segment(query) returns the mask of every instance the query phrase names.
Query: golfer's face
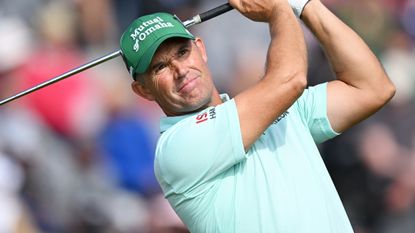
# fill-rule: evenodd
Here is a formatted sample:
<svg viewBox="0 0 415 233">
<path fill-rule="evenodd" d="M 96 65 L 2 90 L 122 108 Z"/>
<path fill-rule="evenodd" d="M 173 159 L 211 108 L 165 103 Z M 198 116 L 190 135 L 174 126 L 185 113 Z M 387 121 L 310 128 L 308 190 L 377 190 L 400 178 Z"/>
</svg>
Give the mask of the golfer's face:
<svg viewBox="0 0 415 233">
<path fill-rule="evenodd" d="M 155 100 L 167 115 L 180 115 L 206 107 L 210 104 L 213 88 L 213 84 L 207 66 L 207 59 L 203 43 L 199 38 L 194 41 L 180 38 L 174 38 L 165 42 L 158 48 L 147 72 L 146 85 L 151 92 Z"/>
</svg>

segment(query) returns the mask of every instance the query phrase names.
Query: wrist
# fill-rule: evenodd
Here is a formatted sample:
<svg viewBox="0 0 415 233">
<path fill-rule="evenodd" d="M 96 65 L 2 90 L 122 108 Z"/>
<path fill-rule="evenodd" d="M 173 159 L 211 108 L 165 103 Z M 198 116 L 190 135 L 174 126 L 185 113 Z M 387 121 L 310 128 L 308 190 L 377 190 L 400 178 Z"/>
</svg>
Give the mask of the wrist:
<svg viewBox="0 0 415 233">
<path fill-rule="evenodd" d="M 275 3 L 272 8 L 271 11 L 268 22 L 271 23 L 277 22 L 279 17 L 282 22 L 283 22 L 287 19 L 287 15 L 292 15 L 292 9 L 288 3 L 286 2 L 278 2 L 280 3 Z"/>
<path fill-rule="evenodd" d="M 290 5 L 295 14 L 298 18 L 300 18 L 303 11 L 308 2 L 312 0 L 289 0 Z"/>
</svg>

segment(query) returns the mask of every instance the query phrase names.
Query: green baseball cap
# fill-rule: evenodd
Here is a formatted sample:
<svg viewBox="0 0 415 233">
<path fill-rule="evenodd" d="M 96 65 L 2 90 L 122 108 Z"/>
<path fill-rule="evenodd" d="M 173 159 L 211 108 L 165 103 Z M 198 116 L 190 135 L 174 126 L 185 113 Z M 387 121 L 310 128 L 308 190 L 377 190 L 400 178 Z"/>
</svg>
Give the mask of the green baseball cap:
<svg viewBox="0 0 415 233">
<path fill-rule="evenodd" d="M 140 74 L 145 72 L 151 62 L 152 58 L 160 44 L 167 39 L 174 37 L 179 37 L 191 39 L 195 38 L 186 28 L 178 18 L 179 17 L 166 13 L 156 13 L 143 16 L 133 21 L 133 22 L 122 35 L 120 41 L 120 47 L 123 55 L 123 59 L 129 72 L 133 77 L 137 74 Z"/>
</svg>

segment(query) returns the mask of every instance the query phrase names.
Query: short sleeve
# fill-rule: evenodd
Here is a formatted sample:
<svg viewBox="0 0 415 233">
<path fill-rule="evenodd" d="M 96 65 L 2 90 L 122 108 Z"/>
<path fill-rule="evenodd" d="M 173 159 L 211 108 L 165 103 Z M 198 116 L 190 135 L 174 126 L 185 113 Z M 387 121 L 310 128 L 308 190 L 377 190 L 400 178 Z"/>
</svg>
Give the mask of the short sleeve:
<svg viewBox="0 0 415 233">
<path fill-rule="evenodd" d="M 327 83 L 323 83 L 318 85 L 307 88 L 296 102 L 295 105 L 303 122 L 307 125 L 313 138 L 316 143 L 321 143 L 329 139 L 339 135 L 339 133 L 335 132 L 332 128 L 327 115 Z"/>
<path fill-rule="evenodd" d="M 179 193 L 185 195 L 197 195 L 205 190 L 209 187 L 209 182 L 237 163 L 246 158 L 244 150 L 236 105 L 233 99 L 217 106 L 209 108 L 195 115 L 182 120 L 162 134 L 159 140 L 156 152 L 155 169 L 156 176 L 167 196 L 169 192 Z"/>
</svg>

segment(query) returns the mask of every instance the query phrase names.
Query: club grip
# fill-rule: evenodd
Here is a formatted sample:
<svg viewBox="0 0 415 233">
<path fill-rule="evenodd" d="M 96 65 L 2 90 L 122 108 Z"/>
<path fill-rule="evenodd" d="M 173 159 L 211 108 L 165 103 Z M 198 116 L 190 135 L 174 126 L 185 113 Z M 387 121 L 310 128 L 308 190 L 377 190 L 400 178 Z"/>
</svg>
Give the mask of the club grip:
<svg viewBox="0 0 415 233">
<path fill-rule="evenodd" d="M 217 7 L 205 12 L 200 14 L 199 17 L 200 15 L 201 22 L 203 22 L 215 17 L 219 15 L 229 11 L 233 9 L 233 8 L 228 2 Z"/>
</svg>

